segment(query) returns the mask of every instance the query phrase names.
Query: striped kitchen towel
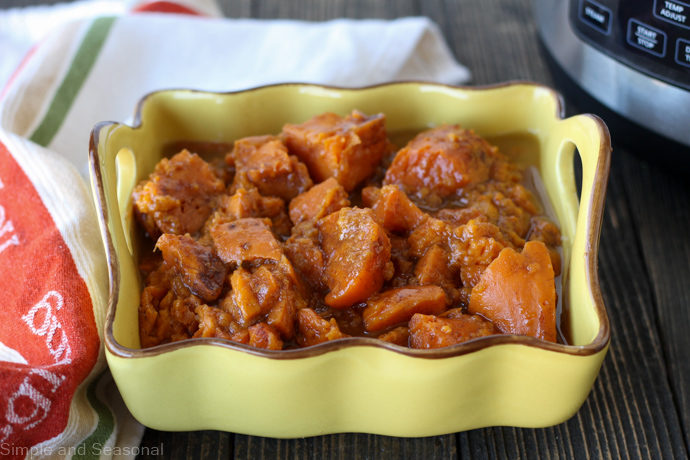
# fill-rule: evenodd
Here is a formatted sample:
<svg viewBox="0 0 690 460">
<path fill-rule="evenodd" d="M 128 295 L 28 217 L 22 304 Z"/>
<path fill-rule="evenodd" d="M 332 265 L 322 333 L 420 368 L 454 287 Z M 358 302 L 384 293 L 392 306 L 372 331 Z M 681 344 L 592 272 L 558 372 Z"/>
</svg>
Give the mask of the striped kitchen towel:
<svg viewBox="0 0 690 460">
<path fill-rule="evenodd" d="M 66 5 L 0 12 L 0 105 L 0 291 L 5 295 L 0 315 L 0 458 L 134 458 L 144 429 L 125 408 L 105 364 L 103 341 L 103 325 L 107 308 L 108 280 L 106 261 L 87 173 L 89 132 L 99 121 L 130 119 L 138 100 L 149 91 L 170 88 L 230 91 L 278 82 L 310 82 L 354 87 L 408 78 L 454 84 L 468 81 L 469 72 L 457 63 L 434 23 L 425 18 L 404 18 L 392 21 L 362 20 L 336 20 L 327 22 L 267 21 L 222 18 L 214 0 L 180 0 L 149 3 L 109 0 L 89 0 Z"/>
</svg>

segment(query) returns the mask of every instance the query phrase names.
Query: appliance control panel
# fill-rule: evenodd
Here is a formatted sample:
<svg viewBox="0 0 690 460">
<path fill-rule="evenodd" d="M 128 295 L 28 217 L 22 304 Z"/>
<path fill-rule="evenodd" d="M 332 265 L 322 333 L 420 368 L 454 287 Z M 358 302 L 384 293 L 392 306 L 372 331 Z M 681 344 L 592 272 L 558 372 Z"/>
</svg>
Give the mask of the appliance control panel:
<svg viewBox="0 0 690 460">
<path fill-rule="evenodd" d="M 690 90 L 690 0 L 570 0 L 569 9 L 570 22 L 576 34 L 583 40 L 600 51 L 629 66 L 663 81 Z"/>
</svg>

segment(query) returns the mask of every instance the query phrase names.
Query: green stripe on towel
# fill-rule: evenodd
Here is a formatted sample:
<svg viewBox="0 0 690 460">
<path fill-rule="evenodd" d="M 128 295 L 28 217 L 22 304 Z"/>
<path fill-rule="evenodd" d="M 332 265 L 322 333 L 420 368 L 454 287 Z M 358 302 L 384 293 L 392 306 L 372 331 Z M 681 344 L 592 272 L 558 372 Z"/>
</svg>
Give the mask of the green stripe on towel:
<svg viewBox="0 0 690 460">
<path fill-rule="evenodd" d="M 85 460 L 96 460 L 100 458 L 102 454 L 108 453 L 105 449 L 106 443 L 113 433 L 114 427 L 114 417 L 110 408 L 99 399 L 96 394 L 96 389 L 101 380 L 106 376 L 107 369 L 91 382 L 87 390 L 87 399 L 96 413 L 98 418 L 98 423 L 93 433 L 84 440 L 80 445 L 75 448 L 72 459 Z"/>
<path fill-rule="evenodd" d="M 50 144 L 60 128 L 95 62 L 98 55 L 115 21 L 116 17 L 103 17 L 95 20 L 85 35 L 80 46 L 64 79 L 58 89 L 42 121 L 32 135 L 30 140 L 44 147 Z"/>
</svg>

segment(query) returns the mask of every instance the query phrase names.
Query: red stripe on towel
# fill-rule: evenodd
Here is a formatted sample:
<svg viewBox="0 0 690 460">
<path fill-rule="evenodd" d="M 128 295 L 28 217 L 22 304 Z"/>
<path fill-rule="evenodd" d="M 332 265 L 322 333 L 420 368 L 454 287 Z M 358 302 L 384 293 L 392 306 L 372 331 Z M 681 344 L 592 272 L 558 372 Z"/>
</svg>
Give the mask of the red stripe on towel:
<svg viewBox="0 0 690 460">
<path fill-rule="evenodd" d="M 195 15 L 199 16 L 203 14 L 186 6 L 173 2 L 162 0 L 142 4 L 134 8 L 131 12 L 148 12 L 171 13 Z"/>
<path fill-rule="evenodd" d="M 4 452 L 3 458 L 25 458 L 28 449 L 63 432 L 68 421 L 70 404 L 76 389 L 90 373 L 96 363 L 100 344 L 93 312 L 92 300 L 85 282 L 79 274 L 71 253 L 56 225 L 33 184 L 4 145 L 0 142 L 0 280 L 3 306 L 0 310 L 0 342 L 20 355 L 15 355 L 15 362 L 0 362 L 0 445 L 12 447 Z M 36 454 L 51 454 L 45 448 Z"/>
</svg>

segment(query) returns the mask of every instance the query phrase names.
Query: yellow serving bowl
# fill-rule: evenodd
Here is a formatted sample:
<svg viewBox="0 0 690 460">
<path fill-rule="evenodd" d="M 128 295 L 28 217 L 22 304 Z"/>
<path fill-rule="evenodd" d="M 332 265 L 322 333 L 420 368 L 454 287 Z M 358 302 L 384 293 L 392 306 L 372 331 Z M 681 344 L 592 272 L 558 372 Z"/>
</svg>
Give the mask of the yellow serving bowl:
<svg viewBox="0 0 690 460">
<path fill-rule="evenodd" d="M 144 97 L 137 108 L 133 127 L 117 123 L 102 123 L 93 128 L 90 143 L 92 181 L 109 262 L 110 292 L 105 334 L 106 355 L 113 376 L 128 408 L 141 423 L 152 428 L 169 431 L 211 429 L 271 437 L 288 438 L 346 432 L 360 432 L 409 437 L 431 436 L 489 426 L 543 427 L 561 423 L 574 415 L 588 396 L 610 343 L 610 326 L 598 283 L 597 264 L 598 242 L 610 162 L 610 138 L 605 124 L 593 115 L 580 115 L 564 119 L 560 95 L 543 85 L 517 82 L 489 87 L 462 88 L 424 83 L 405 82 L 358 89 L 343 89 L 301 84 L 285 84 L 223 94 L 183 90 L 159 91 Z M 550 343 L 526 336 L 507 335 L 489 336 L 442 349 L 414 351 L 371 338 L 349 338 L 297 350 L 269 351 L 219 339 L 201 338 L 141 349 L 138 334 L 138 306 L 142 286 L 137 267 L 140 237 L 133 222 L 130 192 L 137 183 L 148 176 L 169 145 L 180 141 L 229 143 L 241 137 L 279 132 L 285 123 L 299 123 L 328 110 L 345 116 L 355 108 L 369 114 L 385 112 L 388 132 L 412 132 L 443 123 L 458 123 L 490 139 L 523 139 L 503 153 L 528 159 L 537 167 L 563 235 L 563 277 L 561 327 L 570 344 Z M 576 147 L 582 162 L 582 191 L 578 201 L 573 162 Z"/>
</svg>

